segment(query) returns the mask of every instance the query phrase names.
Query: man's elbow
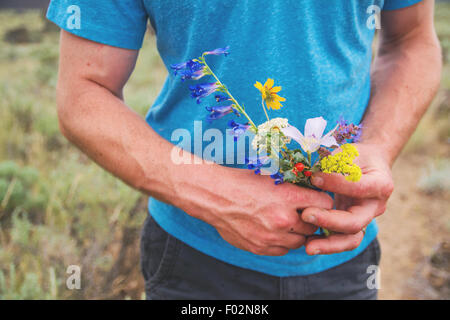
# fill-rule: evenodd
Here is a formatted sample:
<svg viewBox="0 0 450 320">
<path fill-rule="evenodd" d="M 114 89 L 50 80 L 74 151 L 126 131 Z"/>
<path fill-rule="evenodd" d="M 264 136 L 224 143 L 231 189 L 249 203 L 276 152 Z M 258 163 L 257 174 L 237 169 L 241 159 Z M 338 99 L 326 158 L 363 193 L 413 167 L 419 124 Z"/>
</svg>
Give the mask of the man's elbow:
<svg viewBox="0 0 450 320">
<path fill-rule="evenodd" d="M 437 67 L 439 75 L 439 80 L 440 80 L 444 62 L 443 54 L 441 45 L 439 40 L 437 36 L 436 36 L 434 40 L 434 44 L 435 58 L 437 59 L 438 63 L 438 67 Z"/>
<path fill-rule="evenodd" d="M 72 90 L 60 85 L 58 85 L 56 92 L 56 98 L 57 110 L 58 122 L 60 131 L 68 140 L 72 140 L 73 124 L 73 120 L 75 117 L 74 113 L 76 108 L 76 101 L 77 100 L 70 98 L 74 96 L 74 92 Z"/>
<path fill-rule="evenodd" d="M 435 33 L 427 43 L 428 52 L 428 56 L 423 58 L 429 63 L 429 69 L 428 69 L 431 73 L 430 87 L 431 87 L 434 94 L 439 90 L 442 75 L 443 63 L 443 57 L 442 50 L 439 39 Z"/>
</svg>

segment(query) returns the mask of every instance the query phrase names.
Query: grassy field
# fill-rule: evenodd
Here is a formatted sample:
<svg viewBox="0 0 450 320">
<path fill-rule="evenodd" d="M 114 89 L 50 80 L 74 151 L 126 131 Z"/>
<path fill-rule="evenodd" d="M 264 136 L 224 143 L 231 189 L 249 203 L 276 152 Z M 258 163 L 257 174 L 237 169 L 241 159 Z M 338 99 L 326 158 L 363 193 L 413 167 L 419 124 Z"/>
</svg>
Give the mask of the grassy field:
<svg viewBox="0 0 450 320">
<path fill-rule="evenodd" d="M 126 299 L 139 299 L 143 297 L 143 283 L 139 269 L 139 231 L 146 214 L 144 198 L 99 168 L 66 141 L 59 132 L 56 113 L 55 98 L 58 52 L 58 32 L 46 26 L 41 12 L 14 13 L 9 11 L 0 11 L 0 265 L 0 299 L 96 299 L 103 298 Z M 450 133 L 450 5 L 439 5 L 436 20 L 446 63 L 441 91 L 405 150 L 394 169 L 397 187 L 387 213 L 380 219 L 383 256 L 381 298 L 427 298 L 440 291 L 435 288 L 428 288 L 428 275 L 421 266 L 426 265 L 436 246 L 449 238 L 450 224 L 450 177 L 449 145 Z M 143 116 L 157 94 L 167 73 L 155 50 L 154 39 L 148 34 L 135 72 L 126 88 L 125 95 L 127 104 Z M 70 264 L 82 266 L 82 290 L 70 290 L 66 288 L 67 268 Z M 11 39 L 19 39 L 24 43 L 11 43 Z"/>
</svg>

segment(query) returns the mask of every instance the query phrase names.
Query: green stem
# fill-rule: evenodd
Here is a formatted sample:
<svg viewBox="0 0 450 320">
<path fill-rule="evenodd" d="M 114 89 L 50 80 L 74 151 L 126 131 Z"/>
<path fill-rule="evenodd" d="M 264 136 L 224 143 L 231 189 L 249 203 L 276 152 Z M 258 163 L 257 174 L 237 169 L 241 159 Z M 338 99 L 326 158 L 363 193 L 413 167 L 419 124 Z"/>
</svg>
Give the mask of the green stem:
<svg viewBox="0 0 450 320">
<path fill-rule="evenodd" d="M 312 167 L 311 164 L 311 153 L 310 152 L 306 153 L 308 154 L 308 160 L 310 167 Z"/>
<path fill-rule="evenodd" d="M 241 113 L 247 118 L 256 133 L 258 131 L 257 127 L 245 111 L 243 107 L 241 107 L 239 103 L 237 101 L 232 95 L 227 88 L 219 79 L 211 69 L 207 63 L 205 58 L 203 54 L 202 56 L 202 62 L 206 67 L 207 68 L 209 73 L 214 77 L 219 84 L 225 91 L 225 92 L 230 98 L 235 105 L 239 112 Z"/>
<path fill-rule="evenodd" d="M 266 116 L 267 120 L 270 121 L 268 114 L 266 110 L 266 108 L 264 104 L 264 99 L 262 99 L 262 107 Z"/>
</svg>

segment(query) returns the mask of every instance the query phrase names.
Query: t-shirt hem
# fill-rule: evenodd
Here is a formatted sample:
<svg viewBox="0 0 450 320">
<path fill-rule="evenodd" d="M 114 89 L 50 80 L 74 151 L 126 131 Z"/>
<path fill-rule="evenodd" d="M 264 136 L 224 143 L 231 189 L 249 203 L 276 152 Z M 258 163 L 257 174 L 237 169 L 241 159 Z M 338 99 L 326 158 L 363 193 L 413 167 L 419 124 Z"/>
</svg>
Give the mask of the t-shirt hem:
<svg viewBox="0 0 450 320">
<path fill-rule="evenodd" d="M 115 47 L 132 50 L 137 50 L 141 49 L 143 42 L 142 40 L 137 41 L 132 39 L 129 35 L 125 34 L 121 34 L 115 31 L 114 37 L 107 35 L 97 26 L 83 21 L 83 27 L 79 29 L 75 28 L 72 29 L 67 27 L 67 22 L 57 16 L 58 12 L 54 13 L 54 11 L 49 9 L 47 13 L 47 19 L 54 23 L 59 27 L 64 30 L 70 33 L 85 39 L 99 43 Z M 87 29 L 90 32 L 86 32 Z"/>
<path fill-rule="evenodd" d="M 278 277 L 306 276 L 319 273 L 336 267 L 351 260 L 363 252 L 376 237 L 378 232 L 378 228 L 374 220 L 367 228 L 366 234 L 360 246 L 354 250 L 345 252 L 343 256 L 334 255 L 320 256 L 315 256 L 316 259 L 305 265 L 293 265 L 295 264 L 284 265 L 280 263 L 274 263 L 270 261 L 264 261 L 257 256 L 253 259 L 246 256 L 243 260 L 237 253 L 242 250 L 236 248 L 237 251 L 230 250 L 226 247 L 213 241 L 204 239 L 180 226 L 176 225 L 166 218 L 168 216 L 164 209 L 160 206 L 156 209 L 149 200 L 149 212 L 160 227 L 172 236 L 189 246 L 209 256 L 231 265 Z"/>
<path fill-rule="evenodd" d="M 383 10 L 386 11 L 390 11 L 405 8 L 413 5 L 418 3 L 422 1 L 423 0 L 404 0 L 400 2 L 402 3 L 397 2 L 394 4 L 390 4 L 388 3 L 383 6 Z"/>
</svg>

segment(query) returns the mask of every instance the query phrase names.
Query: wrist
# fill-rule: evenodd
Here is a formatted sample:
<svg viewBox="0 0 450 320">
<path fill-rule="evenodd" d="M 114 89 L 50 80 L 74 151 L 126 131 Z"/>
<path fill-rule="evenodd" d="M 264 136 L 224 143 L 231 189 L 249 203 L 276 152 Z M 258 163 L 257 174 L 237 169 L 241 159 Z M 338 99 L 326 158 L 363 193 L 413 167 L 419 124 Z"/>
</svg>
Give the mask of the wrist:
<svg viewBox="0 0 450 320">
<path fill-rule="evenodd" d="M 371 159 L 370 163 L 376 161 L 376 167 L 385 167 L 391 171 L 395 158 L 387 145 L 383 143 L 376 141 L 372 141 L 362 140 L 356 144 L 361 156 L 368 157 Z"/>
<path fill-rule="evenodd" d="M 173 189 L 171 193 L 170 203 L 183 211 L 193 217 L 201 220 L 209 224 L 214 225 L 217 218 L 215 214 L 218 208 L 224 207 L 226 204 L 217 203 L 222 199 L 221 195 L 226 191 L 220 189 L 226 184 L 226 180 L 229 175 L 229 169 L 216 164 L 204 161 L 200 164 L 193 163 L 191 164 L 174 164 L 170 174 L 170 178 L 173 182 Z M 220 177 L 221 183 L 217 183 L 217 177 Z"/>
<path fill-rule="evenodd" d="M 392 137 L 386 136 L 381 133 L 375 136 L 363 135 L 358 143 L 366 145 L 370 149 L 370 153 L 380 158 L 391 168 L 398 154 L 395 147 L 392 146 Z"/>
</svg>

